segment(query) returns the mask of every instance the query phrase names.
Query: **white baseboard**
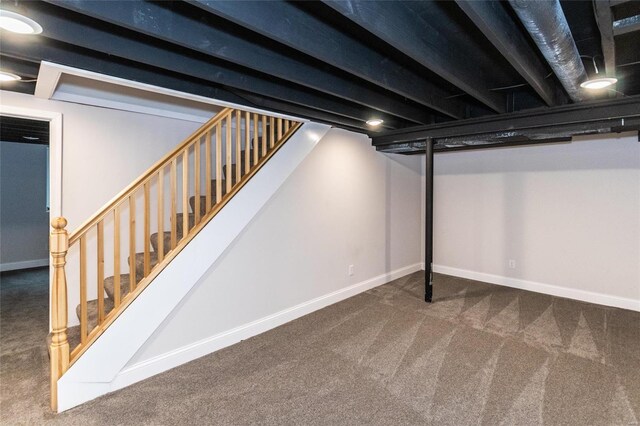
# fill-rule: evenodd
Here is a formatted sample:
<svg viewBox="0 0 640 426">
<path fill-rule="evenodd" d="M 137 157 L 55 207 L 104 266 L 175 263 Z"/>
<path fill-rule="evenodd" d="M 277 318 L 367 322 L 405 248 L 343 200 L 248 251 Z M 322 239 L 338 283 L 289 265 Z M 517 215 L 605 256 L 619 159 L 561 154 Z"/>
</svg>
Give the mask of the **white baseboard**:
<svg viewBox="0 0 640 426">
<path fill-rule="evenodd" d="M 484 282 L 556 296 L 597 304 L 637 311 L 640 311 L 640 300 L 609 295 L 577 289 L 530 281 L 514 278 L 479 272 L 469 270 L 433 264 L 433 272 Z M 422 266 L 424 270 L 424 262 Z"/>
<path fill-rule="evenodd" d="M 49 264 L 49 258 L 44 259 L 28 260 L 29 261 L 12 262 L 4 263 L 0 264 L 0 272 L 32 268 L 48 266 Z"/>
<path fill-rule="evenodd" d="M 272 329 L 320 309 L 422 269 L 422 263 L 416 263 L 372 278 L 311 300 L 243 325 L 153 358 L 130 366 L 121 371 L 112 383 L 111 390 L 117 390 L 196 359 Z"/>
</svg>

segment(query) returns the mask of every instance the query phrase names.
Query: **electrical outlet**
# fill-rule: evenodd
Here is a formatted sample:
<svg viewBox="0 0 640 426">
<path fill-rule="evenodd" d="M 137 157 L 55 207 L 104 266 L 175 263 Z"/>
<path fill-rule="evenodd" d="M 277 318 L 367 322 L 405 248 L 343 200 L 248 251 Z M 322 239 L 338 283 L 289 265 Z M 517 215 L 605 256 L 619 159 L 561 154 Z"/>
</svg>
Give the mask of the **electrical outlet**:
<svg viewBox="0 0 640 426">
<path fill-rule="evenodd" d="M 349 265 L 348 270 L 348 274 L 349 276 L 353 276 L 354 274 L 354 265 Z"/>
<path fill-rule="evenodd" d="M 509 259 L 508 262 L 508 267 L 511 269 L 516 269 L 516 260 L 512 259 Z"/>
</svg>

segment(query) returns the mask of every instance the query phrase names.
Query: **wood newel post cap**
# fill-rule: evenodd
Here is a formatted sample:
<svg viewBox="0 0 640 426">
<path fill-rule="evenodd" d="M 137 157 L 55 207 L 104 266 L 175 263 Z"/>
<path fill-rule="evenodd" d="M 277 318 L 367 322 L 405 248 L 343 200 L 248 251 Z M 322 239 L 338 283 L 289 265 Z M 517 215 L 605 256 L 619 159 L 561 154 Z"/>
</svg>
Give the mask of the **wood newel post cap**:
<svg viewBox="0 0 640 426">
<path fill-rule="evenodd" d="M 66 227 L 67 223 L 67 220 L 63 217 L 57 217 L 52 219 L 51 224 L 52 227 L 57 230 L 62 230 Z"/>
</svg>

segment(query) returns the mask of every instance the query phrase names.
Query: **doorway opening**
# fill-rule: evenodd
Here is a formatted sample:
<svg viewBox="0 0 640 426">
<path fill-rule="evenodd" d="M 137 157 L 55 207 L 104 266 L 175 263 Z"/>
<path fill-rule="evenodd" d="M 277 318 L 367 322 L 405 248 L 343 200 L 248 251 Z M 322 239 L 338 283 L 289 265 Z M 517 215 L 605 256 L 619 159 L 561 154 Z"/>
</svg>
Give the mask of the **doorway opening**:
<svg viewBox="0 0 640 426">
<path fill-rule="evenodd" d="M 49 190 L 50 125 L 48 121 L 36 120 L 0 115 L 0 272 L 20 270 L 48 266 L 49 262 L 48 243 L 50 203 Z"/>
</svg>

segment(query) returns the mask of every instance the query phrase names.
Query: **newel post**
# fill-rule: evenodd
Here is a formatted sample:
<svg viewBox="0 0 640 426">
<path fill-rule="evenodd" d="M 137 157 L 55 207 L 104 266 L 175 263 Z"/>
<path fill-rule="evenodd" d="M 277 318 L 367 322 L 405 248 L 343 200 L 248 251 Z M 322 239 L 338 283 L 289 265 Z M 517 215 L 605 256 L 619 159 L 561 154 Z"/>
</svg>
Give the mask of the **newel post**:
<svg viewBox="0 0 640 426">
<path fill-rule="evenodd" d="M 68 369 L 70 352 L 67 337 L 67 285 L 65 272 L 66 256 L 68 248 L 68 234 L 65 228 L 68 223 L 64 217 L 53 218 L 51 223 L 53 230 L 50 236 L 50 250 L 52 259 L 53 275 L 51 294 L 51 322 L 52 332 L 50 348 L 51 375 L 50 379 L 51 387 L 51 408 L 57 412 L 57 381 Z"/>
</svg>

